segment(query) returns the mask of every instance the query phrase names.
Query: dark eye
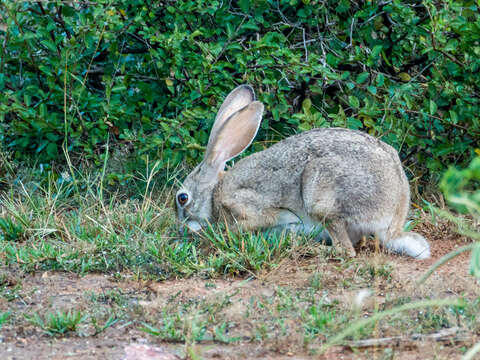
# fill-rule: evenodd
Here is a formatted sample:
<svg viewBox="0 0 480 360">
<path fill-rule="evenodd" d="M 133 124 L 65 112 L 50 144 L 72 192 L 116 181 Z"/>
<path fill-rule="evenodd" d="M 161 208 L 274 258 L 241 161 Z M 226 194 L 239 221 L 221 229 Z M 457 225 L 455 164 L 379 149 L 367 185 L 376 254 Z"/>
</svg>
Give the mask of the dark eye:
<svg viewBox="0 0 480 360">
<path fill-rule="evenodd" d="M 188 195 L 185 193 L 181 193 L 177 195 L 177 199 L 179 204 L 182 206 L 186 204 L 188 200 Z"/>
</svg>

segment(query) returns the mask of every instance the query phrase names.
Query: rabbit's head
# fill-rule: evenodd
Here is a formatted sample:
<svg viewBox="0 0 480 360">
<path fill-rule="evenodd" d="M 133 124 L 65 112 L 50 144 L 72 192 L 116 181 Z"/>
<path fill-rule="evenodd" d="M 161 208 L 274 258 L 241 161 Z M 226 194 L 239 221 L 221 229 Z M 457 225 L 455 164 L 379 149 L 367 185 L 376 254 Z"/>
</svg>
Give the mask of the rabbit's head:
<svg viewBox="0 0 480 360">
<path fill-rule="evenodd" d="M 176 195 L 177 216 L 181 224 L 181 232 L 186 225 L 189 232 L 198 232 L 207 224 L 212 221 L 213 197 L 214 188 L 223 174 L 226 162 L 243 152 L 252 142 L 259 128 L 264 108 L 263 104 L 255 100 L 254 90 L 249 85 L 241 85 L 233 90 L 226 98 L 219 110 L 212 128 L 203 161 L 189 174 Z"/>
</svg>

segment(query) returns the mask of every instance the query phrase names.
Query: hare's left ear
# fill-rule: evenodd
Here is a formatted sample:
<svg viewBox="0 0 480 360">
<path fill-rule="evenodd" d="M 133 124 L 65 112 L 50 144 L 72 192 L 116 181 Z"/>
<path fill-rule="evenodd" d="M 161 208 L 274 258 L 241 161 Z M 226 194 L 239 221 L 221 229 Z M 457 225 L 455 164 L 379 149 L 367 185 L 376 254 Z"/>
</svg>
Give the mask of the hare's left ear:
<svg viewBox="0 0 480 360">
<path fill-rule="evenodd" d="M 218 131 L 231 115 L 243 108 L 255 100 L 255 94 L 253 88 L 248 85 L 240 85 L 230 92 L 225 99 L 218 111 L 214 124 L 210 133 L 210 139 L 209 137 L 208 147 L 211 143 L 211 139 L 215 137 Z"/>
<path fill-rule="evenodd" d="M 207 166 L 212 167 L 217 171 L 223 170 L 226 162 L 244 151 L 251 143 L 255 137 L 262 119 L 264 107 L 262 102 L 254 101 L 231 115 L 216 132 L 211 134 L 205 157 L 205 162 Z"/>
</svg>

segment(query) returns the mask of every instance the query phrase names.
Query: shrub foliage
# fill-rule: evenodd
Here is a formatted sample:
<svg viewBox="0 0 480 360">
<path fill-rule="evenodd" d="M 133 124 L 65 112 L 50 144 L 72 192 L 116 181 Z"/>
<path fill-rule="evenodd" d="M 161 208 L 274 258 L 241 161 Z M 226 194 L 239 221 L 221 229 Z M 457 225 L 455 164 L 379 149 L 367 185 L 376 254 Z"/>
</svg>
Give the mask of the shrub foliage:
<svg viewBox="0 0 480 360">
<path fill-rule="evenodd" d="M 226 93 L 240 83 L 251 83 L 267 107 L 262 127 L 254 147 L 257 151 L 270 142 L 295 132 L 323 126 L 340 126 L 363 130 L 380 137 L 400 150 L 406 164 L 419 176 L 431 177 L 450 163 L 466 163 L 473 157 L 480 135 L 480 12 L 476 1 L 447 1 L 249 0 L 229 1 L 207 0 L 169 0 L 149 2 L 142 0 L 106 1 L 30 1 L 0 0 L 0 106 L 1 138 L 4 147 L 18 158 L 31 157 L 41 162 L 62 161 L 65 149 L 81 158 L 101 161 L 107 141 L 111 146 L 133 148 L 139 160 L 147 155 L 159 157 L 164 167 L 177 164 L 184 159 L 195 163 L 201 157 L 216 110 Z"/>
</svg>

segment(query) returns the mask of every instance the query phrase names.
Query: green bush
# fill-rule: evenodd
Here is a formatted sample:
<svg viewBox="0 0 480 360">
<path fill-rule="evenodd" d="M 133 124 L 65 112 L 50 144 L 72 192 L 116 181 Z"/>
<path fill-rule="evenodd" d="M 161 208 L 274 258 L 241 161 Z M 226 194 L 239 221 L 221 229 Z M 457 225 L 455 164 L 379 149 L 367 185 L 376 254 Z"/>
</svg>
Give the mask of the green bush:
<svg viewBox="0 0 480 360">
<path fill-rule="evenodd" d="M 164 168 L 186 160 L 194 164 L 201 157 L 216 110 L 225 95 L 239 83 L 251 83 L 266 106 L 265 119 L 253 150 L 263 149 L 265 143 L 312 127 L 341 126 L 369 131 L 399 149 L 406 164 L 420 176 L 435 176 L 450 163 L 466 164 L 472 157 L 480 135 L 480 14 L 476 1 L 391 1 L 241 0 L 232 2 L 212 0 L 170 0 L 150 3 L 138 0 L 82 2 L 39 2 L 0 0 L 0 43 L 4 44 L 0 59 L 0 135 L 3 146 L 17 158 L 31 157 L 40 162 L 63 161 L 65 148 L 72 158 L 101 161 L 107 141 L 115 148 L 133 152 L 137 159 L 153 156 L 161 160 Z"/>
</svg>

